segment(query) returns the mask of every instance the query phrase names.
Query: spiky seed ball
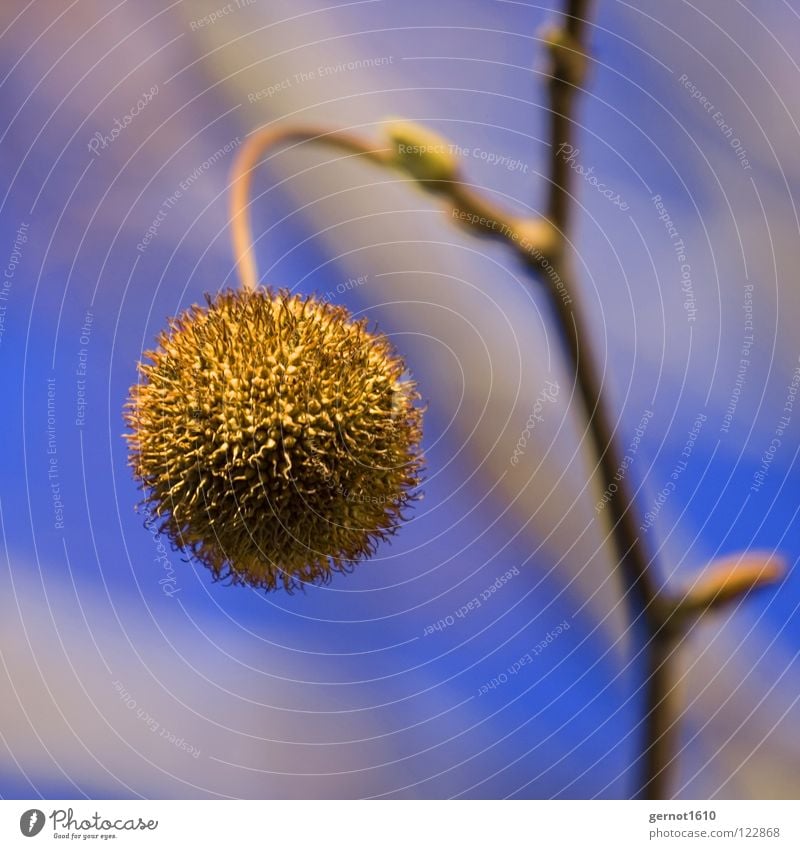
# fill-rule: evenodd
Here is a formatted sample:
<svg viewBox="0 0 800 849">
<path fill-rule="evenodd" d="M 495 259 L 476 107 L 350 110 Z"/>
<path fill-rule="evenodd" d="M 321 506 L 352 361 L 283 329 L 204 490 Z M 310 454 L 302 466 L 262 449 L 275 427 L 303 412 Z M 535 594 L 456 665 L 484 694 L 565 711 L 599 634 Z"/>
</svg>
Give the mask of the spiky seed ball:
<svg viewBox="0 0 800 849">
<path fill-rule="evenodd" d="M 227 291 L 173 319 L 139 367 L 141 382 L 132 388 L 125 415 L 129 428 L 130 463 L 145 492 L 144 507 L 160 521 L 160 530 L 222 578 L 269 590 L 328 581 L 333 571 L 348 571 L 355 563 L 374 552 L 377 543 L 394 531 L 420 480 L 421 414 L 415 384 L 404 377 L 405 366 L 385 336 L 370 331 L 365 320 L 354 321 L 345 308 L 314 299 L 261 289 L 254 292 Z"/>
</svg>

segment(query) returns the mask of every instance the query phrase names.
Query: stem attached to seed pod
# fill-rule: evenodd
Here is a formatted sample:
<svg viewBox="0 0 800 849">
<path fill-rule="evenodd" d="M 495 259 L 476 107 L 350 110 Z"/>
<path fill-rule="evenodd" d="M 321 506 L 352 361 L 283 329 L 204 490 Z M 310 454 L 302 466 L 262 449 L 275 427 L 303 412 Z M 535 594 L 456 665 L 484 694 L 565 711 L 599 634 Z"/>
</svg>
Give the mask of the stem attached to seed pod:
<svg viewBox="0 0 800 849">
<path fill-rule="evenodd" d="M 250 192 L 254 171 L 269 149 L 290 144 L 310 142 L 320 143 L 373 162 L 386 163 L 386 150 L 380 150 L 351 133 L 304 126 L 278 126 L 264 128 L 251 135 L 237 153 L 231 174 L 230 215 L 234 256 L 242 287 L 247 290 L 254 291 L 259 283 L 250 219 Z"/>
<path fill-rule="evenodd" d="M 255 170 L 270 149 L 290 145 L 314 144 L 327 146 L 373 163 L 395 168 L 412 177 L 429 191 L 447 197 L 453 206 L 452 213 L 455 221 L 477 233 L 509 242 L 522 257 L 536 254 L 546 257 L 555 244 L 555 234 L 544 219 L 526 219 L 509 215 L 463 182 L 454 163 L 442 156 L 432 162 L 432 148 L 448 147 L 443 139 L 413 124 L 395 121 L 389 125 L 387 145 L 380 147 L 352 133 L 324 128 L 289 125 L 263 128 L 250 135 L 236 155 L 231 175 L 230 214 L 233 251 L 241 284 L 245 289 L 254 290 L 259 285 L 250 217 L 251 187 Z M 407 152 L 412 148 L 417 149 L 417 154 Z"/>
</svg>

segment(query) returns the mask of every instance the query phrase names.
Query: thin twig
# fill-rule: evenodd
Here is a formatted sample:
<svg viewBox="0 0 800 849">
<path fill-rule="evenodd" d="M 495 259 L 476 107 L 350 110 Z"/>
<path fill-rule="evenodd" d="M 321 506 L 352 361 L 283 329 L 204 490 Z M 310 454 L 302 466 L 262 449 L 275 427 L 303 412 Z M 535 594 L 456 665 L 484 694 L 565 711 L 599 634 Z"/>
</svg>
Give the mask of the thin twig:
<svg viewBox="0 0 800 849">
<path fill-rule="evenodd" d="M 586 413 L 604 490 L 610 496 L 608 514 L 612 523 L 610 529 L 634 629 L 643 644 L 645 662 L 643 740 L 639 765 L 640 775 L 638 795 L 650 799 L 665 798 L 668 794 L 668 766 L 672 759 L 672 735 L 676 726 L 672 713 L 673 697 L 672 659 L 675 647 L 675 635 L 666 626 L 668 608 L 653 573 L 650 558 L 638 530 L 637 510 L 627 479 L 619 473 L 622 458 L 615 437 L 615 427 L 604 402 L 603 385 L 592 349 L 590 332 L 582 316 L 579 296 L 569 255 L 565 249 L 556 255 L 554 266 L 570 298 L 552 297 L 567 352 L 573 366 L 577 385 Z M 563 150 L 572 150 L 575 132 L 574 103 L 584 81 L 587 68 L 587 19 L 590 9 L 590 0 L 567 0 L 563 27 L 552 29 L 546 36 L 551 52 L 551 71 L 549 88 L 551 161 L 550 171 L 549 218 L 564 243 L 570 226 L 572 171 Z"/>
<path fill-rule="evenodd" d="M 645 668 L 641 755 L 637 765 L 640 773 L 637 796 L 646 799 L 668 798 L 670 769 L 676 760 L 675 741 L 680 710 L 673 662 L 681 640 L 698 616 L 742 598 L 745 593 L 778 582 L 786 569 L 781 559 L 758 555 L 732 557 L 712 568 L 685 596 L 674 601 L 654 576 L 654 565 L 638 532 L 637 506 L 625 477 L 620 475 L 621 455 L 614 438 L 615 430 L 604 402 L 602 381 L 597 371 L 589 330 L 582 317 L 579 297 L 568 252 L 563 248 L 570 223 L 572 170 L 562 150 L 574 150 L 574 101 L 584 81 L 588 63 L 587 22 L 592 0 L 567 0 L 563 25 L 545 33 L 552 61 L 549 87 L 551 162 L 550 171 L 549 222 L 558 234 L 563 249 L 554 252 L 552 262 L 563 289 L 549 289 L 586 413 L 599 464 L 601 479 L 610 498 L 611 531 L 634 630 L 641 638 Z M 538 273 L 544 282 L 552 284 L 553 274 Z"/>
</svg>

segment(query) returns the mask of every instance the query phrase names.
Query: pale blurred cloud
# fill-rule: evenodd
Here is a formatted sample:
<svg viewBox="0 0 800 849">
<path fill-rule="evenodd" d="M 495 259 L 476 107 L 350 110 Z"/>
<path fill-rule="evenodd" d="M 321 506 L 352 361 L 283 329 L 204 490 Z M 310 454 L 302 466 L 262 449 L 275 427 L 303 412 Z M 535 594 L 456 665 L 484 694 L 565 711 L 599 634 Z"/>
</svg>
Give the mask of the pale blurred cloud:
<svg viewBox="0 0 800 849">
<path fill-rule="evenodd" d="M 278 644 L 282 635 L 274 628 L 275 648 L 253 640 L 241 629 L 220 630 L 221 624 L 172 615 L 117 597 L 62 581 L 49 569 L 44 584 L 36 576 L 36 568 L 21 557 L 12 557 L 13 579 L 7 580 L 0 609 L 0 679 L 6 696 L 0 702 L 3 748 L 0 752 L 0 773 L 10 776 L 24 775 L 34 788 L 60 783 L 68 795 L 168 797 L 254 797 L 362 796 L 367 793 L 364 770 L 371 764 L 390 762 L 395 756 L 391 739 L 368 711 L 342 712 L 334 689 L 330 699 L 295 682 L 323 680 L 328 663 L 312 654 L 293 653 L 291 666 Z M 306 721 L 299 723 L 295 709 L 309 708 Z M 178 595 L 162 604 L 178 605 Z"/>
</svg>

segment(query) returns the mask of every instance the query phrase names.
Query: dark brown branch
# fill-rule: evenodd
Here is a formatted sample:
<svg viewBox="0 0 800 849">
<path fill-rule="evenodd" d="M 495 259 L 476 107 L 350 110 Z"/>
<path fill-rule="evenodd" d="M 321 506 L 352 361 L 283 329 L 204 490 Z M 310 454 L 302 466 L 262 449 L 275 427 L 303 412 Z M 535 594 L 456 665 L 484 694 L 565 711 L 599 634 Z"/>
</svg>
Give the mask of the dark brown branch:
<svg viewBox="0 0 800 849">
<path fill-rule="evenodd" d="M 645 664 L 643 737 L 638 795 L 649 800 L 668 797 L 668 768 L 672 758 L 672 741 L 676 726 L 671 667 L 676 641 L 674 632 L 666 627 L 670 608 L 653 574 L 649 557 L 638 530 L 637 510 L 627 479 L 619 474 L 622 458 L 614 437 L 614 427 L 603 398 L 603 386 L 592 350 L 590 331 L 581 315 L 579 294 L 575 285 L 569 257 L 565 249 L 556 254 L 555 267 L 570 298 L 552 297 L 567 351 L 574 369 L 576 382 L 588 419 L 588 425 L 597 455 L 601 480 L 608 495 L 611 532 L 634 631 L 641 634 Z M 574 103 L 587 72 L 586 21 L 590 4 L 587 0 L 569 0 L 563 25 L 546 31 L 551 64 L 549 91 L 550 108 L 551 180 L 548 209 L 551 222 L 565 244 L 570 221 L 572 172 L 566 154 L 572 152 L 575 132 Z"/>
<path fill-rule="evenodd" d="M 551 181 L 548 214 L 551 221 L 565 237 L 569 223 L 571 170 L 566 155 L 562 155 L 563 145 L 571 144 L 574 133 L 574 100 L 585 80 L 588 63 L 585 41 L 590 0 L 572 0 L 568 2 L 563 25 L 547 28 L 543 34 L 548 47 L 550 67 L 549 99 L 550 123 L 551 164 L 550 177 Z"/>
</svg>

